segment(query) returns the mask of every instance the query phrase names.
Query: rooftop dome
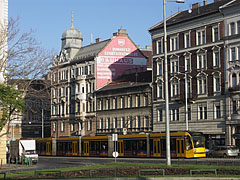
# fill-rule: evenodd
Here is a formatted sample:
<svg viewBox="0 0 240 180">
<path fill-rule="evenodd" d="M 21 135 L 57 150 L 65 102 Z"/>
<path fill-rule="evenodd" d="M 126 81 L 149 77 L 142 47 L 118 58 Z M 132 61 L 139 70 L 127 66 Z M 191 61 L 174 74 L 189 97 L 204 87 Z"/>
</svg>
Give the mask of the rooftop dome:
<svg viewBox="0 0 240 180">
<path fill-rule="evenodd" d="M 72 27 L 71 27 L 63 32 L 62 37 L 62 39 L 68 39 L 70 38 L 73 39 L 71 38 L 76 39 L 82 39 L 82 35 L 80 31 L 78 29 L 74 28 L 73 24 Z"/>
</svg>

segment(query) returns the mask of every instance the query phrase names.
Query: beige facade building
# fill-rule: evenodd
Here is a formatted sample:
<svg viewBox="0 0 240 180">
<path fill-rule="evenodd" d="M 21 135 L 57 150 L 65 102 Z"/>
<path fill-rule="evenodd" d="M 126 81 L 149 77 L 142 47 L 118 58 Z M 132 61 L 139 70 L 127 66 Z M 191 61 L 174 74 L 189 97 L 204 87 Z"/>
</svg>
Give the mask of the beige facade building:
<svg viewBox="0 0 240 180">
<path fill-rule="evenodd" d="M 152 132 L 152 87 L 151 89 L 152 74 L 150 70 L 145 72 L 137 72 L 126 74 L 121 76 L 102 88 L 96 91 L 95 94 L 97 98 L 96 125 L 96 134 L 103 135 L 116 133 L 119 134 L 131 134 L 148 133 Z"/>
</svg>

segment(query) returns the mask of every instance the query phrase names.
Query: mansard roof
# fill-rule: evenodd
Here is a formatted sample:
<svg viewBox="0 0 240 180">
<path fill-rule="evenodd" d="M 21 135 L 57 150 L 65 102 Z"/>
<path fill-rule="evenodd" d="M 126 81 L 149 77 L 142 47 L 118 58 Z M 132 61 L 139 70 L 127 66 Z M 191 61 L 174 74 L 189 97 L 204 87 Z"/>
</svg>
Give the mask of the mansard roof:
<svg viewBox="0 0 240 180">
<path fill-rule="evenodd" d="M 97 56 L 100 51 L 109 43 L 111 39 L 106 39 L 108 40 L 101 41 L 97 43 L 91 44 L 87 46 L 85 46 L 79 49 L 79 50 L 75 56 L 73 60 L 74 61 L 79 61 L 83 60 L 92 59 Z"/>
<path fill-rule="evenodd" d="M 240 4 L 240 0 L 230 0 L 232 1 L 226 0 L 215 0 L 215 2 L 213 3 L 191 9 L 191 11 L 187 10 L 179 12 L 175 14 L 168 18 L 167 19 L 167 26 L 169 26 L 173 25 L 187 21 L 193 20 L 197 18 L 210 15 L 221 11 L 219 10 L 222 8 L 239 5 Z M 161 22 L 149 28 L 149 32 L 164 28 L 163 27 L 163 21 L 161 21 Z"/>
</svg>

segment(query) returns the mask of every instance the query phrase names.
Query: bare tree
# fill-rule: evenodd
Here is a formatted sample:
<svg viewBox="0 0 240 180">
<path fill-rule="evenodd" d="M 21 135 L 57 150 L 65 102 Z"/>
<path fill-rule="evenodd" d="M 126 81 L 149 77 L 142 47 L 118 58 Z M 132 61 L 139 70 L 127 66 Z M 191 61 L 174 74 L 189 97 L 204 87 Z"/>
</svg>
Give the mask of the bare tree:
<svg viewBox="0 0 240 180">
<path fill-rule="evenodd" d="M 33 82 L 42 78 L 42 76 L 48 73 L 53 57 L 56 53 L 51 50 L 47 50 L 41 47 L 41 45 L 34 37 L 35 31 L 31 30 L 25 33 L 21 33 L 19 26 L 19 18 L 14 19 L 10 18 L 7 26 L 0 25 L 0 73 L 3 72 L 5 81 L 5 85 L 9 83 L 14 86 L 12 88 L 16 87 L 21 83 L 21 87 L 22 99 L 28 93 L 32 92 L 32 88 L 30 87 Z M 16 111 L 10 113 L 7 121 L 2 120 L 1 123 L 8 125 L 16 116 Z M 48 82 L 44 88 L 49 88 L 49 84 Z M 37 94 L 41 95 L 41 93 L 33 92 L 34 96 Z M 17 113 L 20 113 L 21 108 L 19 108 Z M 43 88 L 38 90 L 43 91 Z M 9 127 L 5 128 L 9 130 Z M 39 89 L 35 89 L 36 91 Z M 32 107 L 25 107 L 28 108 Z M 44 83 L 44 81 L 41 82 Z"/>
</svg>

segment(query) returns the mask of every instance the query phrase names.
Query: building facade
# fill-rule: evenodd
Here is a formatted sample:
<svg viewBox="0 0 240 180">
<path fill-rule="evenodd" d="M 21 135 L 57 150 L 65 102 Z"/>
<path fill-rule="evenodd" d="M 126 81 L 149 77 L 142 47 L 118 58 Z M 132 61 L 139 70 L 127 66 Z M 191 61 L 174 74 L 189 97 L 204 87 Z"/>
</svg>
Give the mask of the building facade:
<svg viewBox="0 0 240 180">
<path fill-rule="evenodd" d="M 226 100 L 226 88 L 225 84 L 226 80 L 226 52 L 227 50 L 225 45 L 227 24 L 226 23 L 226 18 L 221 10 L 238 5 L 239 9 L 239 1 L 217 0 L 210 4 L 205 1 L 202 7 L 199 3 L 193 4 L 192 9 L 177 13 L 167 19 L 167 46 L 168 56 L 169 90 L 170 130 L 175 131 L 186 130 L 186 123 L 188 121 L 189 131 L 199 131 L 205 134 L 207 145 L 212 146 L 216 145 L 231 144 L 228 133 L 226 124 L 227 118 L 226 113 L 226 107 L 228 107 Z M 164 45 L 164 30 L 163 21 L 148 29 L 152 36 L 153 50 L 153 131 L 165 131 L 165 110 L 164 87 L 164 55 L 163 51 Z M 187 84 L 187 89 L 185 89 L 185 81 Z M 185 102 L 187 98 L 187 109 Z M 186 73 L 187 81 L 184 78 Z M 185 95 L 187 91 L 187 97 Z"/>
<path fill-rule="evenodd" d="M 4 32 L 3 30 L 2 32 L 2 27 L 4 30 L 8 22 L 8 0 L 0 0 L 0 32 L 1 38 L 4 37 L 6 37 Z M 7 131 L 4 127 L 0 133 L 1 136 L 0 141 L 0 159 L 2 160 L 2 164 L 6 164 L 6 144 L 7 136 L 2 134 L 6 134 L 7 132 Z M 3 59 L 7 56 L 4 56 L 4 54 L 7 50 L 7 38 L 6 41 L 4 39 L 0 39 L 2 40 L 0 41 L 4 43 L 0 46 L 4 48 L 0 48 L 0 64 L 3 64 Z M 5 68 L 0 68 L 0 83 L 3 83 L 4 81 L 4 76 Z M 5 66 L 0 66 L 3 67 Z M 1 115 L 1 110 L 0 113 Z M 2 34 L 3 32 L 4 34 Z"/>
<path fill-rule="evenodd" d="M 4 81 L 4 77 L 5 67 L 6 59 L 7 55 L 5 54 L 7 51 L 7 34 L 8 16 L 8 0 L 0 0 L 0 29 L 1 39 L 0 44 L 1 42 L 0 53 L 0 61 L 1 66 L 0 71 L 0 82 L 2 82 Z"/>
<path fill-rule="evenodd" d="M 51 92 L 51 115 L 52 137 L 69 136 L 90 136 L 95 134 L 94 130 L 96 126 L 96 97 L 94 96 L 94 92 L 120 75 L 128 69 L 137 69 L 140 71 L 146 70 L 146 58 L 132 41 L 129 37 L 125 30 L 121 29 L 116 33 L 114 33 L 112 38 L 102 41 L 98 38 L 95 43 L 86 46 L 82 46 L 82 36 L 80 31 L 75 28 L 72 23 L 72 26 L 62 34 L 62 48 L 60 54 L 55 56 L 51 70 L 51 83 L 52 87 Z"/>
<path fill-rule="evenodd" d="M 97 97 L 96 124 L 96 134 L 100 135 L 117 133 L 118 134 L 131 134 L 148 133 L 152 132 L 152 90 L 151 86 L 152 78 L 152 71 L 147 71 L 145 72 L 137 72 L 125 74 L 95 92 L 95 96 Z M 133 71 L 137 71 L 134 68 Z"/>
<path fill-rule="evenodd" d="M 225 60 L 226 64 L 225 69 L 226 67 L 225 76 L 225 84 L 226 90 L 225 88 L 226 96 L 226 128 L 227 140 L 227 144 L 231 144 L 236 145 L 240 148 L 240 113 L 239 109 L 240 105 L 240 88 L 239 90 L 240 84 L 240 70 L 239 66 L 240 58 L 240 14 L 239 10 L 240 6 L 240 1 L 232 1 L 228 4 L 224 5 L 220 8 L 225 18 L 224 21 L 225 26 L 224 27 L 224 34 Z"/>
</svg>

